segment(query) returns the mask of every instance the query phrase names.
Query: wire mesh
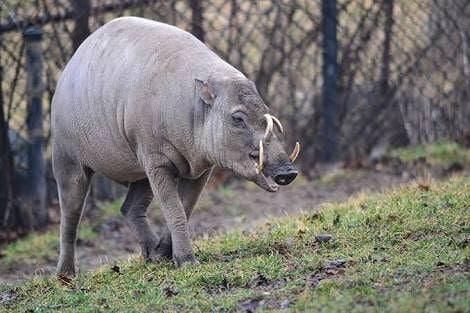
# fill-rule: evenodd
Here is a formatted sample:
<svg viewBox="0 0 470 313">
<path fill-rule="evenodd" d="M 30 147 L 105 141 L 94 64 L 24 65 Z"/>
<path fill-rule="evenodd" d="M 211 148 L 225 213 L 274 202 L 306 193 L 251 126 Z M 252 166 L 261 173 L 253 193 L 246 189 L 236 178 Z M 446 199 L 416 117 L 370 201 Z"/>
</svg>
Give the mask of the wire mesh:
<svg viewBox="0 0 470 313">
<path fill-rule="evenodd" d="M 353 158 L 367 155 L 376 145 L 393 145 L 407 142 L 420 143 L 446 138 L 462 140 L 470 137 L 469 77 L 470 73 L 469 56 L 470 0 L 404 0 L 338 0 L 336 4 L 338 13 L 337 26 L 338 60 L 326 60 L 322 59 L 323 39 L 321 1 L 302 0 L 276 1 L 209 0 L 201 2 L 202 28 L 205 42 L 208 46 L 254 81 L 263 97 L 285 124 L 288 131 L 286 139 L 291 144 L 300 138 L 305 148 L 302 155 L 304 163 L 308 166 L 317 160 L 321 150 L 323 97 L 322 92 L 323 81 L 322 70 L 323 62 L 337 62 L 339 72 L 336 95 L 338 110 L 335 115 L 335 126 L 339 131 L 338 157 Z M 44 32 L 44 77 L 45 139 L 48 144 L 50 136 L 50 103 L 61 71 L 73 52 L 72 36 L 74 27 L 72 6 L 69 0 L 40 0 L 34 1 L 6 0 L 0 6 L 0 64 L 4 69 L 3 85 L 5 110 L 11 131 L 27 142 L 25 130 L 26 108 L 26 78 L 22 32 L 28 24 L 41 24 Z M 92 1 L 89 23 L 92 31 L 115 17 L 126 15 L 136 15 L 172 24 L 189 31 L 193 29 L 191 1 L 125 0 Z M 20 140 L 14 140 L 13 147 L 16 155 L 24 154 Z"/>
</svg>

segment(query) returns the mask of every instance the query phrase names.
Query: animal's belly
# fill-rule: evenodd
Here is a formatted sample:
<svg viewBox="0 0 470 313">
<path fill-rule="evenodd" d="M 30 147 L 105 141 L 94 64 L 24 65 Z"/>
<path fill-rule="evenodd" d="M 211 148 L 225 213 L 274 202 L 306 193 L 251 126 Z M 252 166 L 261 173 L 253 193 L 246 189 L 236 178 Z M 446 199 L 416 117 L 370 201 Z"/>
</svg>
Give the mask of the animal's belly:
<svg viewBox="0 0 470 313">
<path fill-rule="evenodd" d="M 129 166 L 123 166 L 118 171 L 116 167 L 110 168 L 105 168 L 100 172 L 107 177 L 119 183 L 127 183 L 137 181 L 142 179 L 146 177 L 146 175 L 143 169 L 139 167 Z"/>
<path fill-rule="evenodd" d="M 84 158 L 87 165 L 96 172 L 102 174 L 115 181 L 120 183 L 124 183 L 136 181 L 142 179 L 146 176 L 143 168 L 138 161 L 135 155 L 129 150 L 122 147 L 105 147 L 101 146 L 100 148 L 96 148 L 88 147 L 87 151 L 82 156 Z"/>
</svg>

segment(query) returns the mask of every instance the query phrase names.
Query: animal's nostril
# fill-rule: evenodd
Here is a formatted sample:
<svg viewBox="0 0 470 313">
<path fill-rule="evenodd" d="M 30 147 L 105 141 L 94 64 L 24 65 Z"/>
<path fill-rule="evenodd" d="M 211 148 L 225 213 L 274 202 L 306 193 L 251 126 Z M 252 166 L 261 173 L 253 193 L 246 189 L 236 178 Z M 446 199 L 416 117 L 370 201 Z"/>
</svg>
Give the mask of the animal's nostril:
<svg viewBox="0 0 470 313">
<path fill-rule="evenodd" d="M 282 185 L 287 185 L 291 183 L 296 177 L 297 175 L 297 171 L 291 171 L 289 172 L 275 175 L 274 179 L 277 184 Z"/>
</svg>

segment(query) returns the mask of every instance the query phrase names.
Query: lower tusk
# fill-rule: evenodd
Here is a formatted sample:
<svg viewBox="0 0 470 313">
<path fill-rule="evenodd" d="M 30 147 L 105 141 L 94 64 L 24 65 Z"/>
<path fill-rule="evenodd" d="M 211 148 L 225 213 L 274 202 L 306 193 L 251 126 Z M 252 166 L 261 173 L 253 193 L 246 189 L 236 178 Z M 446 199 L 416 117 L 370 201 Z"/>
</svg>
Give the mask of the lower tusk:
<svg viewBox="0 0 470 313">
<path fill-rule="evenodd" d="M 275 116 L 271 115 L 271 117 L 272 119 L 279 129 L 280 133 L 282 134 L 284 133 L 282 124 L 281 123 Z"/>
<path fill-rule="evenodd" d="M 264 152 L 262 140 L 260 140 L 259 145 L 259 158 L 258 171 L 260 174 L 263 168 L 264 156 Z"/>
<path fill-rule="evenodd" d="M 296 142 L 294 149 L 289 157 L 289 159 L 290 159 L 292 163 L 296 160 L 300 152 L 300 146 L 299 142 Z"/>
</svg>

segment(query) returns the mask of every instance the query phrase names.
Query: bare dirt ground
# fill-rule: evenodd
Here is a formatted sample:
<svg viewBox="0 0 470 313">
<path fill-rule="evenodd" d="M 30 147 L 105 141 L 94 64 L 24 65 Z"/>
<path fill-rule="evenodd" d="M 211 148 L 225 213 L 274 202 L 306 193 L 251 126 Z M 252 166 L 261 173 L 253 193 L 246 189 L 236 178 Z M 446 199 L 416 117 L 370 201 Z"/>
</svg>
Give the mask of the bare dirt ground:
<svg viewBox="0 0 470 313">
<path fill-rule="evenodd" d="M 358 170 L 344 169 L 339 165 L 317 169 L 318 178 L 310 181 L 301 178 L 296 180 L 292 185 L 284 188 L 278 193 L 268 193 L 251 184 L 235 180 L 229 186 L 206 190 L 203 194 L 191 218 L 190 228 L 193 238 L 202 238 L 236 229 L 250 230 L 272 218 L 292 215 L 316 210 L 323 204 L 327 202 L 338 202 L 360 192 L 379 192 L 392 187 L 412 180 L 417 175 L 407 170 L 394 170 L 389 166 L 382 168 L 367 169 L 363 168 Z M 120 214 L 116 213 L 99 223 L 90 222 L 97 234 L 96 239 L 92 240 L 79 239 L 77 245 L 80 271 L 90 271 L 102 265 L 126 259 L 140 252 L 138 244 Z M 38 262 L 34 265 L 19 264 L 12 266 L 6 271 L 0 272 L 0 283 L 21 281 L 35 276 L 50 275 L 55 271 L 56 257 Z M 157 233 L 162 227 L 162 218 L 156 203 L 148 212 Z"/>
</svg>

